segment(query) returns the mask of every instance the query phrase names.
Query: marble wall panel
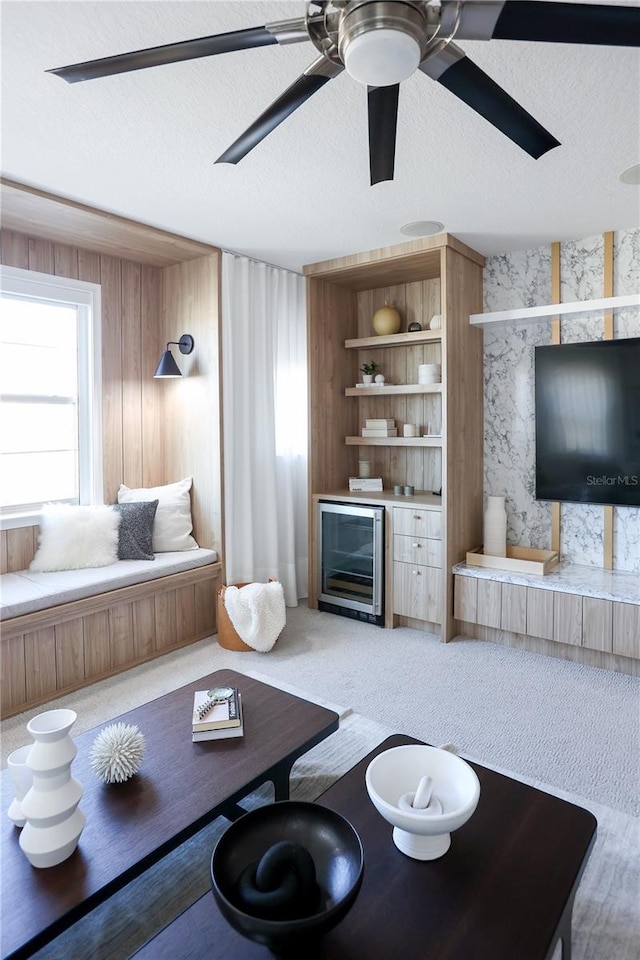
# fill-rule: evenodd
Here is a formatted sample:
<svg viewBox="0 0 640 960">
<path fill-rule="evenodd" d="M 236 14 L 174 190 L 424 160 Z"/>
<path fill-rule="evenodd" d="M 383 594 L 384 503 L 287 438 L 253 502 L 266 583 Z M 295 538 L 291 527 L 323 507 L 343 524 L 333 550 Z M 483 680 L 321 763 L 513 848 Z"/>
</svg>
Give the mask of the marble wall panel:
<svg viewBox="0 0 640 960">
<path fill-rule="evenodd" d="M 551 505 L 535 501 L 534 348 L 551 342 L 551 324 L 545 321 L 484 330 L 484 411 L 485 445 L 484 454 L 485 494 L 506 494 L 508 519 L 507 542 L 548 549 L 551 541 Z M 551 301 L 551 247 L 543 247 L 488 258 L 484 273 L 484 310 L 489 311 L 546 304 Z M 566 301 L 593 299 L 603 297 L 603 236 L 598 236 L 561 244 L 561 300 Z M 603 510 L 597 505 L 561 504 L 562 558 L 571 562 L 596 567 L 602 566 L 604 537 Z M 614 569 L 640 573 L 640 507 L 615 507 L 614 512 Z M 614 238 L 614 295 L 636 292 L 640 289 L 640 229 L 617 232 Z M 603 338 L 603 316 L 600 312 L 583 318 L 562 320 L 562 342 L 579 342 Z M 614 316 L 615 337 L 640 337 L 640 310 L 631 308 Z"/>
</svg>

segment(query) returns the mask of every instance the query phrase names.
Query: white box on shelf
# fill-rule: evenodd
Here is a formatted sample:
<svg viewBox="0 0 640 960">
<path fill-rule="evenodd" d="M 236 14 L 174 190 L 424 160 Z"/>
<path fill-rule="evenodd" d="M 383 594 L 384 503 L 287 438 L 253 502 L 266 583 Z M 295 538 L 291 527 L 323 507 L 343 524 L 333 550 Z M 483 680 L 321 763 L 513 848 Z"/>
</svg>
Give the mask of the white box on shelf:
<svg viewBox="0 0 640 960">
<path fill-rule="evenodd" d="M 365 427 L 368 428 L 374 429 L 395 428 L 395 419 L 365 419 Z"/>
<path fill-rule="evenodd" d="M 366 428 L 362 428 L 361 435 L 363 437 L 375 437 L 379 438 L 392 437 L 397 437 L 398 433 L 397 428 L 386 428 L 374 429 L 364 427 Z"/>
<path fill-rule="evenodd" d="M 383 492 L 383 483 L 382 478 L 371 478 L 349 477 L 349 492 Z"/>
</svg>

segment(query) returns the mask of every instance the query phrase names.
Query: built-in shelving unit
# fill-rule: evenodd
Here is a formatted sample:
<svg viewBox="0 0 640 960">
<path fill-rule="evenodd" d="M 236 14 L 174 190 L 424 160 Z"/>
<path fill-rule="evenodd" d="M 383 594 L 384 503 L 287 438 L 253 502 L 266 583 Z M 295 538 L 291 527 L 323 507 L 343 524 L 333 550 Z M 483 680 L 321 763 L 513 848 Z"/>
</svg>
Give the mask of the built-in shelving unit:
<svg viewBox="0 0 640 960">
<path fill-rule="evenodd" d="M 392 335 L 367 337 L 346 340 L 344 345 L 346 349 L 355 349 L 389 347 L 399 346 L 404 347 L 425 343 L 439 342 L 442 338 L 441 331 L 422 330 L 420 331 L 401 333 Z"/>
<path fill-rule="evenodd" d="M 352 446 L 377 446 L 422 447 L 442 447 L 442 437 L 428 436 L 430 437 L 374 437 L 348 436 L 344 438 L 346 444 Z"/>
<path fill-rule="evenodd" d="M 481 309 L 483 257 L 451 236 L 439 236 L 305 266 L 308 294 L 310 567 L 309 572 L 309 606 L 317 606 L 317 538 L 313 502 L 331 491 L 344 490 L 349 477 L 358 476 L 358 460 L 370 461 L 371 476 L 383 478 L 384 493 L 363 495 L 386 506 L 385 627 L 406 624 L 433 631 L 439 624 L 444 641 L 454 637 L 452 566 L 482 539 L 482 335 L 468 323 L 470 312 Z M 416 557 L 398 559 L 395 550 L 405 546 L 398 523 L 417 499 L 392 495 L 394 485 L 412 486 L 417 491 L 442 491 L 428 506 L 441 512 L 441 534 L 414 535 Z M 373 335 L 372 316 L 387 300 L 400 311 L 404 332 L 387 336 Z M 361 437 L 366 419 L 394 419 L 400 437 Z M 388 383 L 356 388 L 362 365 L 373 359 Z M 419 365 L 427 363 L 440 363 L 443 383 L 417 384 Z M 403 437 L 403 424 L 415 424 L 419 436 Z M 436 549 L 431 540 L 437 540 L 438 564 L 420 561 Z M 432 331 L 428 325 L 434 314 L 442 315 L 442 328 Z M 424 329 L 408 333 L 407 327 L 417 320 Z M 432 522 L 431 511 L 422 505 L 426 521 Z M 410 575 L 406 583 L 399 574 L 408 571 Z"/>
<path fill-rule="evenodd" d="M 442 392 L 442 383 L 434 384 L 405 384 L 373 385 L 360 388 L 356 387 L 349 387 L 345 389 L 345 396 L 355 396 L 361 399 L 365 397 L 378 396 L 421 394 L 437 394 Z"/>
<path fill-rule="evenodd" d="M 473 314 L 468 318 L 471 324 L 477 326 L 497 326 L 555 319 L 562 316 L 571 316 L 575 318 L 597 312 L 613 312 L 621 309 L 640 306 L 640 293 L 592 300 L 542 305 L 533 307 Z"/>
</svg>

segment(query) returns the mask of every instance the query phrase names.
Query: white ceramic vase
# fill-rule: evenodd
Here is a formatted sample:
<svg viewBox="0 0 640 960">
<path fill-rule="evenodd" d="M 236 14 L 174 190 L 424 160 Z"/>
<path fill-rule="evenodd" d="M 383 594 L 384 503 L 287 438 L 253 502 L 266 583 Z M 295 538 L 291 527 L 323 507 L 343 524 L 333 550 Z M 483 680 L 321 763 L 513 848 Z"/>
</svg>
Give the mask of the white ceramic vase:
<svg viewBox="0 0 640 960">
<path fill-rule="evenodd" d="M 505 506 L 505 497 L 497 495 L 488 495 L 487 505 L 484 515 L 483 551 L 486 556 L 506 557 L 506 536 L 507 518 Z"/>
<path fill-rule="evenodd" d="M 75 711 L 67 709 L 57 709 L 38 715 L 29 722 L 27 729 L 35 741 L 29 753 L 27 764 L 33 776 L 33 785 L 22 801 L 22 812 L 26 822 L 19 839 L 20 846 L 32 866 L 39 868 L 51 867 L 66 860 L 75 850 L 85 823 L 85 816 L 77 807 L 83 793 L 83 787 L 71 774 L 71 765 L 78 751 L 68 732 L 77 718 Z"/>
</svg>

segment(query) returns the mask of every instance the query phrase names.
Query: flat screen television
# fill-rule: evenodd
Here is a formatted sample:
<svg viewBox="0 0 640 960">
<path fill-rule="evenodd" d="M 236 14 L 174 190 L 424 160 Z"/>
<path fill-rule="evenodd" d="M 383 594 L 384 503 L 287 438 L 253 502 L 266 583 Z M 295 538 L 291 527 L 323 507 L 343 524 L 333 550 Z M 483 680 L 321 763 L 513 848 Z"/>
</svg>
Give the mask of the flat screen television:
<svg viewBox="0 0 640 960">
<path fill-rule="evenodd" d="M 640 506 L 640 338 L 613 340 L 537 347 L 535 351 L 536 485 L 536 499 L 541 500 Z"/>
</svg>

